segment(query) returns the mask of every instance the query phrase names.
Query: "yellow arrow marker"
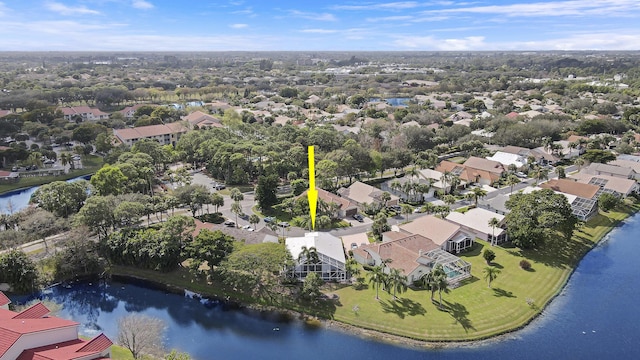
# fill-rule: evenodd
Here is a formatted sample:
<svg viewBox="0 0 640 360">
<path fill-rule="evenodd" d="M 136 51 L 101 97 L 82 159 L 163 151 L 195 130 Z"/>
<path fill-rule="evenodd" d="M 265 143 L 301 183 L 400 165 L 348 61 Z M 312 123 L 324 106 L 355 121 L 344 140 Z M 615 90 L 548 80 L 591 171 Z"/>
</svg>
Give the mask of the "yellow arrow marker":
<svg viewBox="0 0 640 360">
<path fill-rule="evenodd" d="M 308 146 L 308 153 L 309 175 L 309 181 L 308 200 L 310 211 L 310 215 L 312 223 L 312 229 L 315 230 L 316 214 L 318 197 L 318 193 L 315 186 L 315 174 L 314 151 L 314 146 Z"/>
</svg>

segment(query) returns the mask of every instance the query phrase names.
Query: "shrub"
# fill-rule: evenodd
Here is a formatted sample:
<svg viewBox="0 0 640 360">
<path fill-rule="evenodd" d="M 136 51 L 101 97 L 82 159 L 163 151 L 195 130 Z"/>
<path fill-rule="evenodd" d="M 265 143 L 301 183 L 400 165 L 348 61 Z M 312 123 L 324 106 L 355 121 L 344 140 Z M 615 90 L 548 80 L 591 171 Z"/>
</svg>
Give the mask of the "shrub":
<svg viewBox="0 0 640 360">
<path fill-rule="evenodd" d="M 489 249 L 485 249 L 483 253 L 483 257 L 487 263 L 488 264 L 490 264 L 496 257 L 496 256 L 493 250 Z"/>
<path fill-rule="evenodd" d="M 519 266 L 524 270 L 530 270 L 531 268 L 531 263 L 524 259 L 520 261 Z"/>
</svg>

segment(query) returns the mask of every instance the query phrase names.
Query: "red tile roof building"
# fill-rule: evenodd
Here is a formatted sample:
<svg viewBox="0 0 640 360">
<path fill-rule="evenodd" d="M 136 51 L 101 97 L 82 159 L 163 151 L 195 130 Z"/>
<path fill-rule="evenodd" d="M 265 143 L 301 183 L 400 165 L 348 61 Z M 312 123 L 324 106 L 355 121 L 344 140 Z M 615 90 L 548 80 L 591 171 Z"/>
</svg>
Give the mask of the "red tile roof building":
<svg viewBox="0 0 640 360">
<path fill-rule="evenodd" d="M 106 336 L 102 334 L 89 341 L 78 339 L 78 323 L 74 321 L 48 316 L 49 311 L 42 303 L 38 303 L 18 313 L 0 307 L 0 360 L 67 360 L 76 359 L 89 360 L 106 358 L 110 357 L 110 349 L 112 342 Z M 9 301 L 5 295 L 0 291 L 0 303 Z"/>
<path fill-rule="evenodd" d="M 168 123 L 170 124 L 165 124 L 145 126 L 131 128 L 117 129 L 113 129 L 114 135 L 118 141 L 128 146 L 131 146 L 141 139 L 149 139 L 158 141 L 162 145 L 175 145 L 181 136 L 189 130 L 186 127 L 180 123 Z"/>
<path fill-rule="evenodd" d="M 65 119 L 69 121 L 73 121 L 75 116 L 80 116 L 83 121 L 97 120 L 108 119 L 110 114 L 103 112 L 98 109 L 93 109 L 87 106 L 79 106 L 77 107 L 61 107 L 57 109 L 62 112 Z"/>
</svg>

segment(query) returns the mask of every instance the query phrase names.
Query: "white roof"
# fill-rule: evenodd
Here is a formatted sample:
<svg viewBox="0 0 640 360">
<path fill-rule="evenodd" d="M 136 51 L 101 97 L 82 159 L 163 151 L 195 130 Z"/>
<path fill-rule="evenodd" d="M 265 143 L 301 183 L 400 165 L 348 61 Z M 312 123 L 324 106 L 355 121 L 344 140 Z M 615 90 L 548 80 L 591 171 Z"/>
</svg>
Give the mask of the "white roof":
<svg viewBox="0 0 640 360">
<path fill-rule="evenodd" d="M 329 257 L 342 263 L 346 262 L 342 240 L 325 232 L 312 232 L 306 233 L 304 237 L 291 237 L 286 239 L 285 243 L 294 260 L 297 259 L 302 251 L 302 247 L 304 246 L 308 249 L 312 247 L 315 247 L 318 253 Z"/>
<path fill-rule="evenodd" d="M 522 156 L 515 154 L 499 151 L 492 156 L 486 159 L 496 161 L 506 166 L 510 166 L 508 165 L 515 164 L 519 168 L 526 164 L 526 159 Z"/>
<path fill-rule="evenodd" d="M 554 192 L 554 193 L 564 195 L 567 199 L 569 204 L 572 204 L 578 197 L 578 196 L 571 194 L 555 191 Z M 543 188 L 536 186 L 530 186 L 520 190 L 523 192 L 522 193 L 526 194 L 530 193 L 534 191 L 544 190 Z"/>
<path fill-rule="evenodd" d="M 450 221 L 455 223 L 478 231 L 485 234 L 494 234 L 494 229 L 489 225 L 489 221 L 491 218 L 495 218 L 500 222 L 502 222 L 505 216 L 482 208 L 473 208 L 464 213 L 456 212 L 455 211 L 446 216 L 446 220 Z M 498 236 L 504 232 L 504 229 L 497 227 L 495 229 L 495 235 Z"/>
</svg>

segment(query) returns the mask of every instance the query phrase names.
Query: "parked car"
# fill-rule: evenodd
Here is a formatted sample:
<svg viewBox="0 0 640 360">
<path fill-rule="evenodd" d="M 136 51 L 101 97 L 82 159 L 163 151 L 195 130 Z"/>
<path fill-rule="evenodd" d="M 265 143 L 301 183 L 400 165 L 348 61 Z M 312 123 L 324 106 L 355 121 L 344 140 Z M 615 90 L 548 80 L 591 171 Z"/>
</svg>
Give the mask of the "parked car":
<svg viewBox="0 0 640 360">
<path fill-rule="evenodd" d="M 242 226 L 242 229 L 246 230 L 252 232 L 250 231 L 254 231 L 254 229 L 250 226 L 252 225 L 246 225 Z"/>
<path fill-rule="evenodd" d="M 291 225 L 287 222 L 280 222 L 279 221 L 278 226 L 285 228 L 290 226 Z"/>
<path fill-rule="evenodd" d="M 516 172 L 515 175 L 520 178 L 525 178 L 528 176 L 522 172 Z"/>
<path fill-rule="evenodd" d="M 224 184 L 213 182 L 212 185 L 215 190 L 221 190 L 226 188 L 226 185 Z"/>
<path fill-rule="evenodd" d="M 401 212 L 401 206 L 397 205 L 391 205 L 386 208 L 393 211 L 394 211 L 398 213 Z"/>
<path fill-rule="evenodd" d="M 364 222 L 364 217 L 360 214 L 355 214 L 351 217 L 359 222 Z"/>
<path fill-rule="evenodd" d="M 242 213 L 237 216 L 240 217 L 242 219 L 247 220 L 249 217 L 250 216 L 245 213 Z"/>
<path fill-rule="evenodd" d="M 234 221 L 228 220 L 223 223 L 223 224 L 228 227 L 235 227 L 236 225 Z"/>
<path fill-rule="evenodd" d="M 270 217 L 266 217 L 262 220 L 266 223 L 270 223 L 276 220 L 274 219 L 276 218 Z"/>
</svg>

